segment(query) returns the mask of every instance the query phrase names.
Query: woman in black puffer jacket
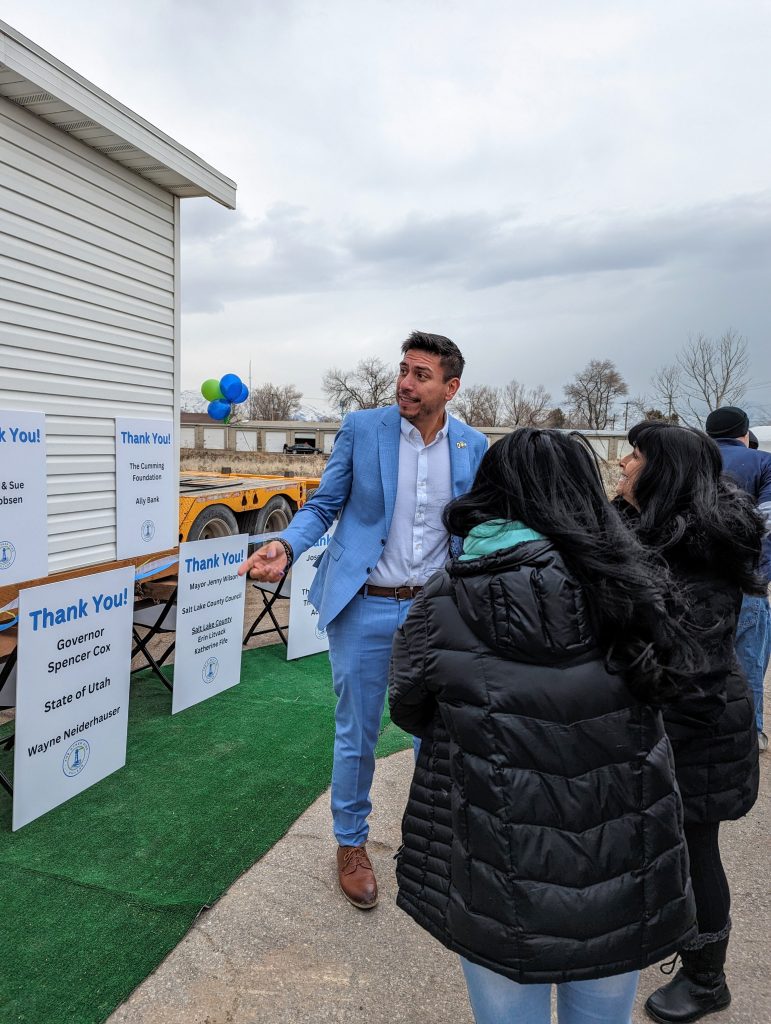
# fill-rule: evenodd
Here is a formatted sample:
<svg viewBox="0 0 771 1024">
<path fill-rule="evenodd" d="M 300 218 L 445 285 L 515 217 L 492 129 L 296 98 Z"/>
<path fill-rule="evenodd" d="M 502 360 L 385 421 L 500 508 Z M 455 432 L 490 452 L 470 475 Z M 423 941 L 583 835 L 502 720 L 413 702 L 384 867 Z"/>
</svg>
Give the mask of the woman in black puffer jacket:
<svg viewBox="0 0 771 1024">
<path fill-rule="evenodd" d="M 691 1022 L 730 1003 L 724 970 L 730 925 L 730 891 L 720 857 L 718 841 L 719 822 L 744 816 L 754 804 L 758 788 L 758 749 L 752 699 L 734 653 L 735 628 L 743 592 L 765 594 L 765 582 L 756 574 L 765 526 L 747 496 L 722 476 L 722 461 L 718 447 L 707 435 L 689 428 L 647 421 L 630 430 L 633 453 L 621 460 L 622 474 L 617 493 L 627 505 L 625 514 L 641 541 L 664 558 L 687 606 L 689 622 L 706 658 L 697 693 L 687 695 L 664 711 L 665 725 L 674 750 L 677 779 L 684 805 L 685 827 L 700 934 L 680 949 L 683 965 L 670 983 L 653 993 L 645 1005 L 650 1016 L 660 1022 Z"/>
<path fill-rule="evenodd" d="M 444 517 L 450 532 L 464 538 L 464 555 L 430 580 L 395 639 L 390 690 L 391 718 L 422 741 L 403 826 L 403 846 L 398 859 L 399 906 L 444 944 L 460 953 L 477 1024 L 516 1020 L 548 1024 L 551 983 L 557 983 L 560 1022 L 629 1022 L 639 969 L 667 955 L 693 936 L 694 907 L 671 749 L 657 705 L 691 679 L 696 653 L 667 611 L 666 574 L 658 574 L 605 496 L 594 460 L 579 439 L 554 431 L 523 429 L 506 436 L 486 453 L 470 493 L 449 505 Z"/>
</svg>

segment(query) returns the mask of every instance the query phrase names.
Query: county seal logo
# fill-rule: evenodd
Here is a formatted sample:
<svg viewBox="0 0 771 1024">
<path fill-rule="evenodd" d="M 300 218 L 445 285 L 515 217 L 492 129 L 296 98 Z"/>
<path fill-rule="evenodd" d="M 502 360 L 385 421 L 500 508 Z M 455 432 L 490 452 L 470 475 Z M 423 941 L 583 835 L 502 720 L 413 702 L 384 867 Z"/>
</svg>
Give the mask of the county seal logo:
<svg viewBox="0 0 771 1024">
<path fill-rule="evenodd" d="M 65 753 L 63 760 L 62 766 L 64 774 L 68 777 L 73 777 L 79 774 L 85 767 L 88 761 L 90 754 L 90 746 L 87 740 L 80 739 L 72 743 Z"/>
<path fill-rule="evenodd" d="M 149 543 L 153 539 L 155 532 L 155 526 L 154 521 L 148 519 L 143 522 L 141 528 L 141 535 L 142 539 L 145 543 Z"/>
<path fill-rule="evenodd" d="M 16 547 L 9 541 L 0 541 L 0 571 L 9 569 L 15 561 L 16 555 Z"/>
<path fill-rule="evenodd" d="M 218 673 L 218 659 L 215 657 L 210 657 L 204 664 L 202 671 L 202 676 L 203 682 L 209 684 L 213 682 Z"/>
</svg>

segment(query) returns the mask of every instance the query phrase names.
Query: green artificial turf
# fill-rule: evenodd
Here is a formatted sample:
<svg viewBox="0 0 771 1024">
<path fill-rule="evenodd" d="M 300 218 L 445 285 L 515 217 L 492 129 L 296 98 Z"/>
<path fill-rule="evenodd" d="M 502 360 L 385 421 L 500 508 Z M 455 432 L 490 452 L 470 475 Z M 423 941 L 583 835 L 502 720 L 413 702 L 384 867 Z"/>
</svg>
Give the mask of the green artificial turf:
<svg viewBox="0 0 771 1024">
<path fill-rule="evenodd" d="M 263 855 L 330 783 L 335 701 L 326 654 L 286 663 L 282 644 L 244 652 L 241 684 L 175 716 L 170 716 L 171 694 L 149 673 L 141 673 L 132 681 L 127 760 L 123 769 L 13 834 L 11 830 L 11 799 L 0 789 L 0 1021 L 38 1024 L 88 1024 L 103 1021 L 180 940 L 203 907 L 211 905 L 240 874 Z M 410 746 L 410 739 L 384 717 L 378 757 Z M 10 772 L 13 754 L 0 754 L 0 766 Z M 0 729 L 0 740 L 12 728 Z"/>
</svg>

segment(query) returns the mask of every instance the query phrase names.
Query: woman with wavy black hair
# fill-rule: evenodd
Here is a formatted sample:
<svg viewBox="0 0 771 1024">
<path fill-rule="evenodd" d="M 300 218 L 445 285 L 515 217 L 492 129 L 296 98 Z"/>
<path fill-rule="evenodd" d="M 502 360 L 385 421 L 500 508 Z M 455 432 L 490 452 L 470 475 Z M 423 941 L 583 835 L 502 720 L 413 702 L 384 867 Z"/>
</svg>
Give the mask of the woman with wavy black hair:
<svg viewBox="0 0 771 1024">
<path fill-rule="evenodd" d="M 764 526 L 747 496 L 723 476 L 719 448 L 707 435 L 693 429 L 646 421 L 629 432 L 633 452 L 621 460 L 622 475 L 616 492 L 627 505 L 626 514 L 644 545 L 664 558 L 687 606 L 688 619 L 708 662 L 692 692 L 666 709 L 663 717 L 674 750 L 677 779 L 684 803 L 685 827 L 698 920 L 699 935 L 679 949 L 683 965 L 670 983 L 653 993 L 645 1004 L 648 1014 L 659 1022 L 689 1022 L 728 1005 L 731 999 L 723 971 L 730 928 L 730 891 L 720 857 L 718 841 L 719 822 L 744 816 L 756 801 L 758 782 L 758 752 L 752 700 L 734 655 L 734 631 L 743 593 L 763 593 L 764 585 L 757 572 Z"/>
<path fill-rule="evenodd" d="M 594 457 L 580 438 L 551 430 L 520 429 L 493 445 L 484 456 L 470 493 L 446 507 L 447 530 L 463 539 L 463 554 L 428 582 L 394 641 L 390 690 L 391 718 L 422 740 L 403 826 L 403 845 L 398 858 L 399 906 L 445 945 L 460 953 L 477 1024 L 549 1024 L 551 987 L 556 983 L 561 1024 L 622 1024 L 629 1021 L 640 970 L 688 941 L 694 930 L 694 908 L 671 752 L 658 705 L 688 684 L 698 655 L 668 611 L 666 572 L 655 566 L 607 500 Z"/>
</svg>

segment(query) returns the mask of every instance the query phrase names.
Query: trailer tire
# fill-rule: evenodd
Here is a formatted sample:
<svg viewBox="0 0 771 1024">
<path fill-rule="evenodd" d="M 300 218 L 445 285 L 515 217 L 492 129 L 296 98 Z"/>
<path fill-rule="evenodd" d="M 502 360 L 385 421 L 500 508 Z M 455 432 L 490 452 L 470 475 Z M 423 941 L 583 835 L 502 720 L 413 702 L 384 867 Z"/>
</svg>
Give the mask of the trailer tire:
<svg viewBox="0 0 771 1024">
<path fill-rule="evenodd" d="M 233 536 L 239 533 L 237 521 L 233 512 L 226 505 L 216 504 L 202 510 L 191 525 L 188 535 L 187 540 L 192 541 Z"/>
<path fill-rule="evenodd" d="M 293 515 L 292 508 L 286 499 L 280 496 L 273 496 L 261 509 L 257 510 L 255 519 L 254 532 L 258 534 L 283 531 L 289 524 Z"/>
</svg>

